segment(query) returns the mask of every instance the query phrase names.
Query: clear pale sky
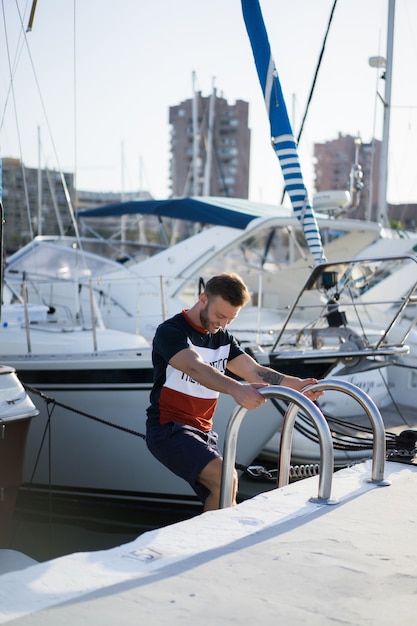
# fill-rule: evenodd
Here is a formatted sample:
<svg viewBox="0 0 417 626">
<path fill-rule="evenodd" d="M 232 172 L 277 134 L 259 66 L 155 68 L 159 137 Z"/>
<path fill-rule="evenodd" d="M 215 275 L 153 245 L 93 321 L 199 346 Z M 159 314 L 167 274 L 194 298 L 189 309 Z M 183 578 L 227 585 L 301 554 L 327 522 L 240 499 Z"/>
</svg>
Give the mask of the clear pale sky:
<svg viewBox="0 0 417 626">
<path fill-rule="evenodd" d="M 169 138 L 168 107 L 192 97 L 192 72 L 196 72 L 196 87 L 205 96 L 210 95 L 213 79 L 218 92 L 231 103 L 240 98 L 250 103 L 249 125 L 252 131 L 250 198 L 276 204 L 283 194 L 279 163 L 269 143 L 269 124 L 242 15 L 240 0 L 45 0 L 39 0 L 34 24 L 24 43 L 18 17 L 17 5 L 26 28 L 32 0 L 2 0 L 0 87 L 1 108 L 0 155 L 21 157 L 27 166 L 38 166 L 38 127 L 41 139 L 41 166 L 75 172 L 78 188 L 105 191 L 136 190 L 141 186 L 158 199 L 168 196 Z M 369 56 L 386 55 L 386 28 L 389 0 L 338 0 L 313 100 L 299 148 L 308 193 L 313 194 L 313 143 L 335 139 L 339 133 L 361 136 L 366 143 L 374 136 L 382 138 L 382 104 L 376 97 L 377 89 L 384 94 L 384 82 L 378 79 L 378 71 L 368 66 Z M 295 135 L 299 129 L 334 0 L 260 0 L 261 7 Z M 417 202 L 417 1 L 396 0 L 388 202 Z M 14 68 L 14 102 L 10 90 L 10 66 Z"/>
</svg>

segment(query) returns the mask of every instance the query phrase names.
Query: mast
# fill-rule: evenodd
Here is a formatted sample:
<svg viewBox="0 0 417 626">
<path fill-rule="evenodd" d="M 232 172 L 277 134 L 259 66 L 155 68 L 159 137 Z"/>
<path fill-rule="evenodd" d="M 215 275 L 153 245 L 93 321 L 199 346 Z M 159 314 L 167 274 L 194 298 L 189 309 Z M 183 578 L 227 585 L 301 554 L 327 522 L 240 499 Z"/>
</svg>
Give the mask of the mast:
<svg viewBox="0 0 417 626">
<path fill-rule="evenodd" d="M 3 238 L 3 229 L 5 221 L 4 218 L 4 210 L 2 200 L 2 188 L 3 190 L 2 176 L 3 172 L 2 167 L 2 160 L 0 157 L 0 321 L 1 319 L 1 308 L 3 300 L 3 277 L 4 261 Z"/>
<path fill-rule="evenodd" d="M 125 160 L 124 143 L 122 140 L 121 145 L 121 202 L 125 202 Z M 120 236 L 122 244 L 126 239 L 126 214 L 121 216 L 120 228 L 121 234 Z"/>
<path fill-rule="evenodd" d="M 383 104 L 384 106 L 383 131 L 381 146 L 379 169 L 378 194 L 377 221 L 384 226 L 388 226 L 387 205 L 387 188 L 388 166 L 388 152 L 390 125 L 391 97 L 392 75 L 393 53 L 394 27 L 395 5 L 395 0 L 389 0 L 386 62 L 385 79 L 385 91 Z"/>
<path fill-rule="evenodd" d="M 42 236 L 42 181 L 41 158 L 41 135 L 40 128 L 38 125 L 38 160 L 37 183 L 37 201 L 38 215 L 37 234 Z"/>
<path fill-rule="evenodd" d="M 195 72 L 193 71 L 192 75 L 193 87 L 192 113 L 193 133 L 193 152 L 192 157 L 193 179 L 192 184 L 193 196 L 199 196 L 199 187 L 198 182 L 199 174 L 198 170 L 199 142 L 198 115 L 198 97 L 195 86 L 196 80 Z"/>
<path fill-rule="evenodd" d="M 215 111 L 216 89 L 214 85 L 214 77 L 213 79 L 212 93 L 211 95 L 209 107 L 208 130 L 206 157 L 204 176 L 204 183 L 203 196 L 210 196 L 211 182 L 212 161 L 213 147 L 213 137 L 214 125 Z"/>
</svg>

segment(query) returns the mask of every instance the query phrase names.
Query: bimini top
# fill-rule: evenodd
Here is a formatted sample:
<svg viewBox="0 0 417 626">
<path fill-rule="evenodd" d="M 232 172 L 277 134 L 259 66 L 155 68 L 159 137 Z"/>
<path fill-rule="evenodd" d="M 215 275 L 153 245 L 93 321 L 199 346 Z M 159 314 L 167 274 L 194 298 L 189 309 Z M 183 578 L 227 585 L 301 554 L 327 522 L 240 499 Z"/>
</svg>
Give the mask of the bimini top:
<svg viewBox="0 0 417 626">
<path fill-rule="evenodd" d="M 219 197 L 185 197 L 162 200 L 136 200 L 111 204 L 89 209 L 80 209 L 77 213 L 78 218 L 108 217 L 132 214 L 147 214 L 173 218 L 208 224 L 233 227 L 239 229 L 244 229 L 251 220 L 260 217 L 267 217 L 291 215 L 291 209 L 273 205 L 253 202 L 246 199 L 242 199 Z"/>
</svg>

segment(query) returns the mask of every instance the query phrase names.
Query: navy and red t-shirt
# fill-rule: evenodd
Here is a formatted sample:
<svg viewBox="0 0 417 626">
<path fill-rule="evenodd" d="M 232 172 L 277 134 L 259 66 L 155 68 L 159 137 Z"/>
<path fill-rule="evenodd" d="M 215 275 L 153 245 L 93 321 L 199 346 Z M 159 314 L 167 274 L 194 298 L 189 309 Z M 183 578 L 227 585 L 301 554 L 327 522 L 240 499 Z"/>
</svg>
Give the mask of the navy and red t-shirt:
<svg viewBox="0 0 417 626">
<path fill-rule="evenodd" d="M 199 353 L 204 362 L 225 373 L 228 361 L 232 360 L 244 352 L 233 337 L 226 329 L 220 329 L 215 333 L 209 333 L 205 330 L 192 324 L 183 311 L 160 325 L 157 330 L 153 342 L 154 385 L 150 395 L 151 404 L 147 410 L 148 420 L 153 421 L 158 421 L 162 424 L 175 421 L 195 427 L 206 432 L 210 431 L 219 393 L 201 385 L 184 373 L 169 365 L 169 361 L 175 354 L 184 349 L 191 348 Z"/>
</svg>

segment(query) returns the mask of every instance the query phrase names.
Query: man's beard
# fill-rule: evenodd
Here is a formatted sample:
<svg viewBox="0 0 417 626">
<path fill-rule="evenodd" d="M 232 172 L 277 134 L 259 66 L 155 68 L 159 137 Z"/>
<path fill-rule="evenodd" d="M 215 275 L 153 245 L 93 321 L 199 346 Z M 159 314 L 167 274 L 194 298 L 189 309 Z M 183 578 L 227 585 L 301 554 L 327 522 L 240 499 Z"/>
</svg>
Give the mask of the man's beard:
<svg viewBox="0 0 417 626">
<path fill-rule="evenodd" d="M 208 302 L 206 306 L 206 307 L 200 311 L 200 319 L 201 327 L 208 331 L 209 331 L 210 324 L 208 312 Z"/>
</svg>

